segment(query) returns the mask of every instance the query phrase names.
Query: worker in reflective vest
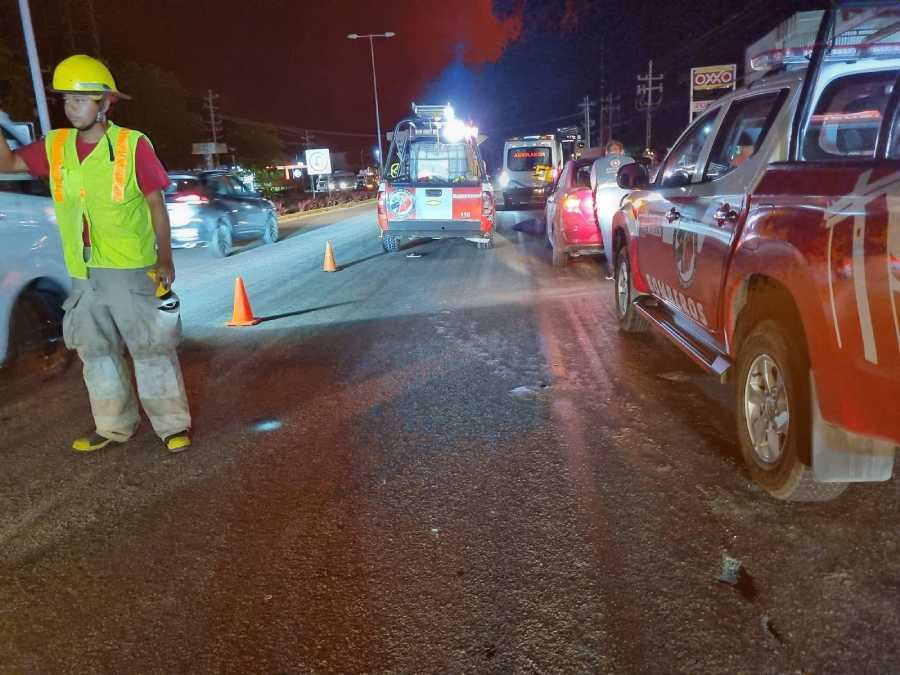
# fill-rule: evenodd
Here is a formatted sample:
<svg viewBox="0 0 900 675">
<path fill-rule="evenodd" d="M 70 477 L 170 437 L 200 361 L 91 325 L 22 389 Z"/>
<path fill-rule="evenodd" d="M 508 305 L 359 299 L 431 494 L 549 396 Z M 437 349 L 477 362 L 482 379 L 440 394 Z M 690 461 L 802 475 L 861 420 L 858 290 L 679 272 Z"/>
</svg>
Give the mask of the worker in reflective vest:
<svg viewBox="0 0 900 675">
<path fill-rule="evenodd" d="M 175 276 L 170 243 L 170 228 L 163 192 L 170 181 L 146 136 L 137 131 L 119 127 L 106 119 L 111 105 L 124 98 L 106 65 L 86 55 L 76 55 L 63 60 L 53 72 L 53 91 L 63 96 L 66 115 L 74 128 L 53 130 L 42 140 L 11 152 L 6 142 L 0 138 L 0 171 L 24 171 L 49 180 L 67 268 L 72 279 L 72 292 L 64 304 L 63 334 L 68 347 L 79 351 L 96 429 L 74 440 L 73 449 L 86 453 L 130 439 L 139 425 L 140 415 L 124 353 L 126 345 L 133 360 L 139 398 L 154 428 L 169 452 L 181 452 L 191 444 L 189 409 L 176 349 L 181 337 L 180 301 L 171 289 Z"/>
</svg>

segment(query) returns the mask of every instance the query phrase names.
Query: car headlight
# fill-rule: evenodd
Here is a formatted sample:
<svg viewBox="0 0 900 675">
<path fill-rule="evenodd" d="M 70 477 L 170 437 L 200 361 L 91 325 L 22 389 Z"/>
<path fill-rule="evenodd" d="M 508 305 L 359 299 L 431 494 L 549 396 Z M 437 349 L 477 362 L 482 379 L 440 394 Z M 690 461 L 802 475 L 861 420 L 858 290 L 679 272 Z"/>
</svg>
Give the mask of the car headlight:
<svg viewBox="0 0 900 675">
<path fill-rule="evenodd" d="M 499 183 L 501 187 L 507 187 L 510 182 L 510 178 L 509 174 L 504 170 L 499 177 Z"/>
</svg>

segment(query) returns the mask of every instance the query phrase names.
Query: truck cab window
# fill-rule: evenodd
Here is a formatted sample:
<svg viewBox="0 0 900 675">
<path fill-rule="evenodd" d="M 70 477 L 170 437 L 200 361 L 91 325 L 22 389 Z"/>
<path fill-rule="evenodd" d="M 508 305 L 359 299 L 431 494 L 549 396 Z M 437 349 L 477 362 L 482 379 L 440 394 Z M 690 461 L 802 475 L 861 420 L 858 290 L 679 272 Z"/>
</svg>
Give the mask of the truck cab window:
<svg viewBox="0 0 900 675">
<path fill-rule="evenodd" d="M 852 158 L 859 159 L 874 158 L 879 129 L 898 74 L 896 69 L 850 75 L 835 79 L 826 86 L 807 125 L 802 141 L 802 159 L 809 161 L 831 161 Z"/>
<path fill-rule="evenodd" d="M 703 149 L 715 126 L 715 121 L 720 109 L 716 108 L 699 118 L 667 157 L 665 166 L 661 174 L 660 187 L 677 187 L 690 184 L 697 167 Z"/>
<path fill-rule="evenodd" d="M 704 176 L 704 180 L 713 180 L 729 173 L 753 156 L 763 143 L 767 132 L 779 110 L 784 99 L 784 93 L 774 92 L 737 101 L 732 104 L 716 138 Z"/>
</svg>

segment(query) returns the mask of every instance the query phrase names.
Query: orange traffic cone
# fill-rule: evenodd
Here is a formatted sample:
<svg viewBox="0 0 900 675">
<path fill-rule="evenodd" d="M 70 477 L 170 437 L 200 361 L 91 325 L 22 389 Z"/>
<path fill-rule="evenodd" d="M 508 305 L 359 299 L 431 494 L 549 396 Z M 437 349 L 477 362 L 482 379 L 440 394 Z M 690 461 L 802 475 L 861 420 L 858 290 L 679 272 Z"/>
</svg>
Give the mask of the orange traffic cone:
<svg viewBox="0 0 900 675">
<path fill-rule="evenodd" d="M 334 272 L 338 271 L 334 256 L 332 245 L 330 239 L 326 244 L 323 268 L 323 271 L 328 272 Z"/>
<path fill-rule="evenodd" d="M 235 284 L 233 312 L 233 316 L 231 321 L 227 322 L 227 326 L 249 326 L 258 324 L 261 320 L 253 316 L 249 300 L 241 277 L 237 277 Z"/>
</svg>

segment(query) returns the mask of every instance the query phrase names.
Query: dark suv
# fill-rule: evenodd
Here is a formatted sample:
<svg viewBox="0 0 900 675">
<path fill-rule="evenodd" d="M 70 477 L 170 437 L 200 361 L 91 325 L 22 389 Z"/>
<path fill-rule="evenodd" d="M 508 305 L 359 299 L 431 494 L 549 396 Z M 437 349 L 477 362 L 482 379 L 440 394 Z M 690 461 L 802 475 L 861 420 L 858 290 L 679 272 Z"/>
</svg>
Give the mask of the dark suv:
<svg viewBox="0 0 900 675">
<path fill-rule="evenodd" d="M 221 170 L 210 170 L 197 172 L 169 173 L 171 182 L 165 193 L 166 203 L 170 218 L 173 247 L 188 248 L 199 246 L 207 246 L 215 257 L 224 257 L 228 255 L 235 240 L 261 239 L 266 245 L 278 240 L 279 230 L 275 206 L 256 192 L 249 190 L 232 172 Z"/>
</svg>

